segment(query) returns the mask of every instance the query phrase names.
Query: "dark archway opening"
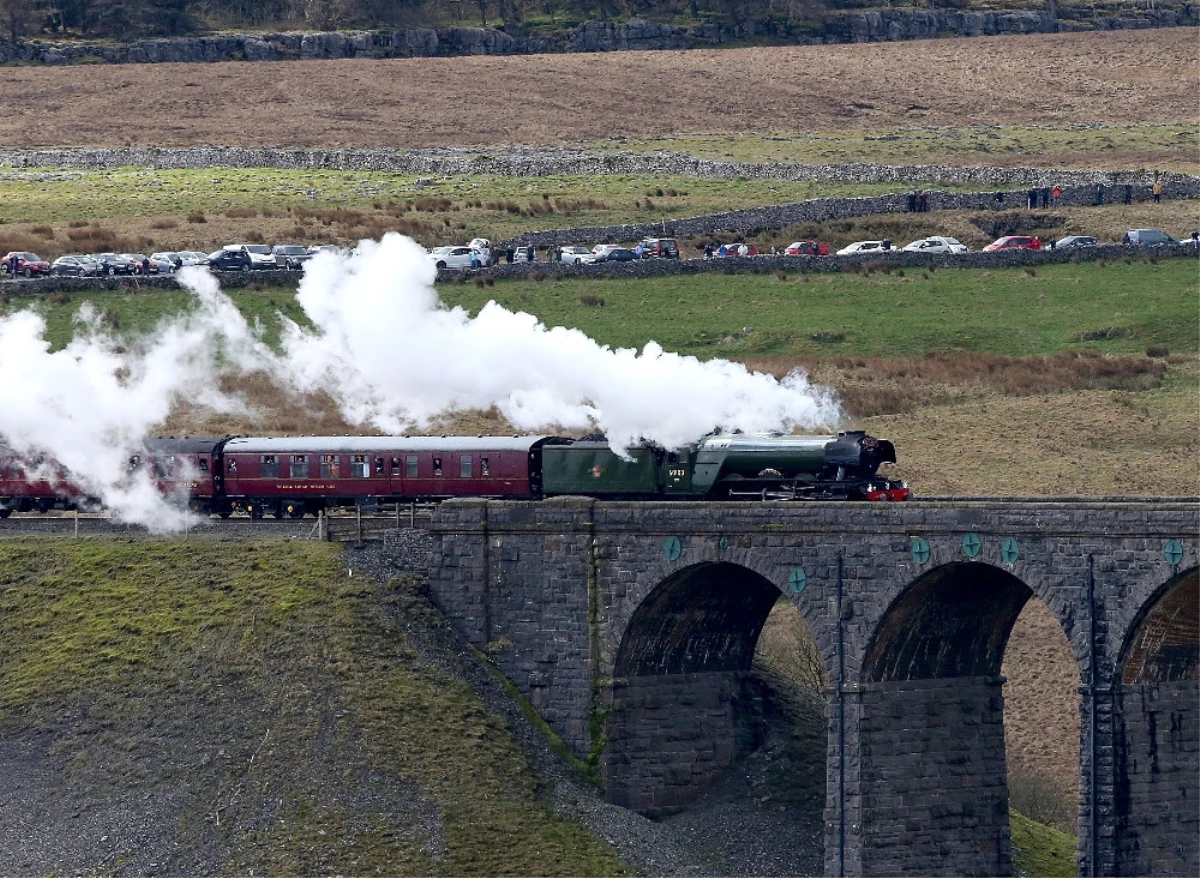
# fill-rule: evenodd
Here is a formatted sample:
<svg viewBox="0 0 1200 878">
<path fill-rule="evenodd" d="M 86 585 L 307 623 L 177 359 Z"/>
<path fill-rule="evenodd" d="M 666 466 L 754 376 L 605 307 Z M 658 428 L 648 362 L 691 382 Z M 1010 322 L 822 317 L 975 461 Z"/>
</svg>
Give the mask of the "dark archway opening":
<svg viewBox="0 0 1200 878">
<path fill-rule="evenodd" d="M 857 730 L 858 781 L 855 819 L 861 822 L 864 868 L 883 863 L 896 874 L 1011 874 L 1012 863 L 1001 666 L 1012 627 L 1033 593 L 1025 584 L 1004 570 L 982 563 L 954 563 L 935 568 L 913 582 L 885 612 L 868 647 L 855 694 L 844 696 L 848 725 Z"/>
<path fill-rule="evenodd" d="M 664 580 L 642 601 L 626 628 L 615 661 L 604 770 L 609 800 L 666 821 L 688 837 L 702 838 L 716 873 L 776 875 L 819 874 L 821 869 L 827 747 L 820 654 L 801 614 L 767 578 L 733 563 L 689 566 Z M 799 668 L 810 667 L 815 655 L 817 682 L 814 692 Z"/>
<path fill-rule="evenodd" d="M 1194 567 L 1173 577 L 1147 602 L 1122 649 L 1115 689 L 1115 782 L 1117 875 L 1194 875 L 1200 862 L 1200 619 L 1200 572 Z"/>
</svg>

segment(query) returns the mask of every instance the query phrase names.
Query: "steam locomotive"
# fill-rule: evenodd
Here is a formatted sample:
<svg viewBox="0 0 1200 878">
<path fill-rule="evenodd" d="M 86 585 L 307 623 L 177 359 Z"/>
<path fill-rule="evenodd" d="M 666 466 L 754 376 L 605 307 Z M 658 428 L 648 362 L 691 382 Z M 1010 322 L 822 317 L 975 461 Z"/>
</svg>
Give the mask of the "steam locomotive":
<svg viewBox="0 0 1200 878">
<path fill-rule="evenodd" d="M 803 499 L 901 501 L 911 497 L 906 483 L 879 476 L 880 466 L 897 461 L 893 444 L 856 430 L 832 436 L 798 436 L 777 434 L 714 434 L 675 450 L 645 442 L 620 454 L 601 435 L 574 439 L 539 435 L 501 437 L 293 437 L 158 438 L 145 441 L 144 452 L 130 457 L 129 472 L 144 470 L 163 495 L 201 514 L 300 517 L 327 509 L 464 497 L 479 497 L 533 500 L 562 495 L 584 495 L 604 499 L 752 500 L 790 501 Z M 24 458 L 0 444 L 0 519 L 16 512 L 99 506 L 54 462 Z"/>
</svg>

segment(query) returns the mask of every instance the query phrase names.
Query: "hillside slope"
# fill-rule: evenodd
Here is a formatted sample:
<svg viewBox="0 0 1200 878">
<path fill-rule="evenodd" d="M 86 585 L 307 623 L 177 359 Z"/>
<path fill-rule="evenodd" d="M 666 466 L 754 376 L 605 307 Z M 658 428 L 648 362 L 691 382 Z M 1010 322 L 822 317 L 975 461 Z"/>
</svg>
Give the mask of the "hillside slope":
<svg viewBox="0 0 1200 878">
<path fill-rule="evenodd" d="M 616 851 L 552 808 L 551 789 L 570 787 L 577 798 L 591 794 L 560 768 L 556 778 L 535 772 L 507 720 L 485 705 L 464 678 L 443 626 L 408 583 L 388 590 L 368 577 L 348 575 L 339 547 L 323 544 L 14 541 L 0 544 L 0 760 L 5 767 L 6 795 L 0 799 L 0 874 L 214 874 L 226 872 L 292 874 L 620 874 Z"/>
</svg>

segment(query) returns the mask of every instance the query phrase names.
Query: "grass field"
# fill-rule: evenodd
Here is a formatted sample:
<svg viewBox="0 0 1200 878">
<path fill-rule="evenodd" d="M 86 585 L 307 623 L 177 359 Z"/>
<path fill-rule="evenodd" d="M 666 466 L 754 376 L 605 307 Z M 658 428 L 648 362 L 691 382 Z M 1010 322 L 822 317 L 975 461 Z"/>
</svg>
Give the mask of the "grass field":
<svg viewBox="0 0 1200 878">
<path fill-rule="evenodd" d="M 166 64 L 6 69 L 7 124 L 0 128 L 0 146 L 241 145 L 336 147 L 494 147 L 498 145 L 580 145 L 613 137 L 642 138 L 754 132 L 771 133 L 850 131 L 885 135 L 898 129 L 1025 125 L 1069 128 L 1090 124 L 1119 126 L 1193 124 L 1197 113 L 1195 86 L 1200 71 L 1195 28 L 1170 28 L 844 45 L 652 52 L 268 63 Z M 1087 142 L 1063 157 L 1067 166 L 1095 161 L 1098 148 L 1107 167 L 1150 168 L 1194 161 L 1196 150 L 1132 138 L 1119 148 Z M 254 95 L 254 124 L 238 124 L 229 117 L 228 95 Z M 113 102 L 138 108 L 136 121 L 115 126 L 110 119 Z M 1038 142 L 1002 153 L 1022 165 L 1039 154 Z M 466 100 L 486 82 L 489 101 Z M 662 97 L 649 106 L 645 99 L 649 82 Z"/>
</svg>

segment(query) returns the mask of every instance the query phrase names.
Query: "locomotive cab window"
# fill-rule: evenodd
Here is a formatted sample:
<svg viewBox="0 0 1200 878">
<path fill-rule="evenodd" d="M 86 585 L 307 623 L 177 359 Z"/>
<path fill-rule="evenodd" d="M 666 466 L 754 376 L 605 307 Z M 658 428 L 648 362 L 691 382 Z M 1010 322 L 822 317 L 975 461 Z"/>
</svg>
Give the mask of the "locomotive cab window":
<svg viewBox="0 0 1200 878">
<path fill-rule="evenodd" d="M 460 459 L 460 478 L 471 478 L 473 475 L 473 461 L 471 455 L 462 455 Z"/>
<path fill-rule="evenodd" d="M 406 455 L 405 460 L 405 476 L 408 478 L 416 478 L 418 475 L 418 455 Z"/>
<path fill-rule="evenodd" d="M 322 478 L 337 478 L 339 474 L 338 455 L 321 455 L 320 462 L 320 473 Z"/>
<path fill-rule="evenodd" d="M 433 474 L 436 478 L 442 476 L 442 457 L 433 457 Z"/>
<path fill-rule="evenodd" d="M 290 470 L 290 476 L 294 479 L 303 479 L 308 477 L 308 466 L 307 455 L 292 455 Z"/>
<path fill-rule="evenodd" d="M 370 467 L 367 455 L 351 455 L 350 476 L 353 478 L 368 478 L 370 475 Z"/>
<path fill-rule="evenodd" d="M 262 455 L 260 459 L 260 477 L 265 478 L 278 478 L 279 474 L 279 469 L 278 460 L 276 455 Z"/>
</svg>

